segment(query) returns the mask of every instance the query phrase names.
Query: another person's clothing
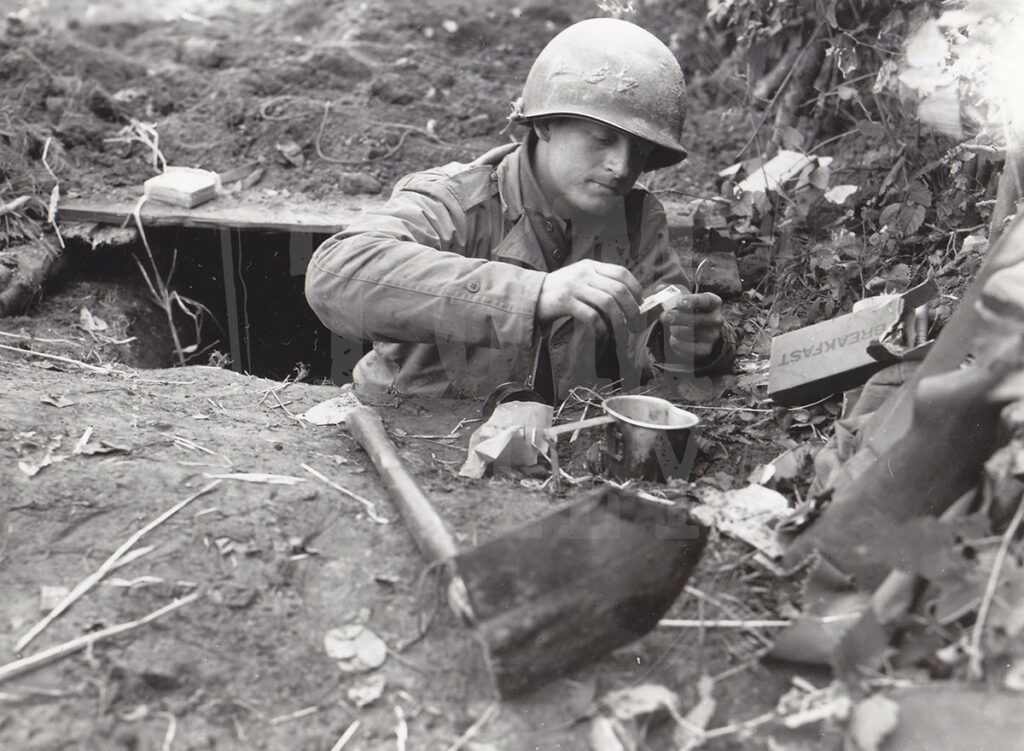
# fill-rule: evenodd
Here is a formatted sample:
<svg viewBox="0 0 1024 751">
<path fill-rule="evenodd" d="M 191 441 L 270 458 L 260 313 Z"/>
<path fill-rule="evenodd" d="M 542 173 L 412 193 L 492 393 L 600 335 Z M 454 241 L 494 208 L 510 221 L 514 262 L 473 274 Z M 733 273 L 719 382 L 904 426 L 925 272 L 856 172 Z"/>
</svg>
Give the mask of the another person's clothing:
<svg viewBox="0 0 1024 751">
<path fill-rule="evenodd" d="M 431 396 L 485 395 L 505 381 L 523 381 L 537 369 L 537 356 L 549 354 L 555 397 L 562 398 L 574 384 L 592 385 L 600 377 L 629 377 L 630 364 L 621 345 L 609 364 L 591 332 L 566 317 L 544 332 L 534 317 L 545 273 L 585 258 L 622 265 L 630 270 L 649 294 L 668 284 L 689 287 L 677 255 L 669 248 L 667 220 L 661 203 L 644 189 L 633 189 L 622 201 L 621 209 L 584 227 L 562 221 L 539 189 L 530 161 L 529 148 L 520 146 L 494 164 L 453 164 L 403 177 L 384 206 L 327 240 L 314 254 L 305 277 L 308 302 L 326 326 L 343 337 L 374 341 L 374 349 L 355 365 L 354 380 L 359 389 Z M 707 362 L 698 363 L 700 372 L 722 371 L 731 366 L 735 342 L 730 329 Z"/>
</svg>

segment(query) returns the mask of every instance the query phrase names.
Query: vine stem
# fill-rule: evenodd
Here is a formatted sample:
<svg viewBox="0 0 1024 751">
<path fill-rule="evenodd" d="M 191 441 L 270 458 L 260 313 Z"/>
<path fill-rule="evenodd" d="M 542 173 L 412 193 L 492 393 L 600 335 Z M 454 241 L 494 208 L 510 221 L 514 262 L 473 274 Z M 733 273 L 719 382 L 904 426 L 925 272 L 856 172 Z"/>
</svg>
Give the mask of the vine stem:
<svg viewBox="0 0 1024 751">
<path fill-rule="evenodd" d="M 985 624 L 995 593 L 999 578 L 1010 544 L 1022 522 L 1024 518 L 1024 496 L 1022 496 L 1012 519 L 1002 538 L 1000 545 L 997 551 L 976 620 L 972 631 L 969 650 L 968 676 L 973 679 L 979 680 L 983 677 L 982 654 L 981 643 Z"/>
</svg>

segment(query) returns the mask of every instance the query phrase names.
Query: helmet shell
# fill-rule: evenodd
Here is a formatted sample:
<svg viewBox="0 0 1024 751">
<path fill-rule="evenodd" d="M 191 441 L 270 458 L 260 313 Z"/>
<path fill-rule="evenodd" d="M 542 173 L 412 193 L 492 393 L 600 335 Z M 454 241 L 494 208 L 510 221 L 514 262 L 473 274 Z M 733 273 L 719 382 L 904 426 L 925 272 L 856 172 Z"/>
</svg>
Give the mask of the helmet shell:
<svg viewBox="0 0 1024 751">
<path fill-rule="evenodd" d="M 685 158 L 687 152 L 681 141 L 686 105 L 686 92 L 684 75 L 674 55 L 657 37 L 633 23 L 613 18 L 595 18 L 573 24 L 554 37 L 539 54 L 529 71 L 520 100 L 513 105 L 512 120 L 525 123 L 538 118 L 561 115 L 588 118 L 611 126 L 657 145 L 644 167 L 649 170 L 672 165 Z"/>
</svg>

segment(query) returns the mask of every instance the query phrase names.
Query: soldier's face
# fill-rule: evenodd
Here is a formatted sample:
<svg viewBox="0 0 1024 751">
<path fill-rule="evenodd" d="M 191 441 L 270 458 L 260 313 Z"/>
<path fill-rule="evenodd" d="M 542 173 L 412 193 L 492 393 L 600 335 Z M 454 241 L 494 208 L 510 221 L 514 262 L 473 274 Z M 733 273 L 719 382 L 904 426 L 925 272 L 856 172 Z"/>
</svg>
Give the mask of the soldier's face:
<svg viewBox="0 0 1024 751">
<path fill-rule="evenodd" d="M 535 160 L 538 183 L 554 209 L 566 219 L 579 214 L 594 216 L 605 214 L 621 204 L 622 199 L 634 185 L 654 145 L 616 129 L 590 120 L 566 117 L 541 121 L 535 125 L 538 137 Z"/>
</svg>

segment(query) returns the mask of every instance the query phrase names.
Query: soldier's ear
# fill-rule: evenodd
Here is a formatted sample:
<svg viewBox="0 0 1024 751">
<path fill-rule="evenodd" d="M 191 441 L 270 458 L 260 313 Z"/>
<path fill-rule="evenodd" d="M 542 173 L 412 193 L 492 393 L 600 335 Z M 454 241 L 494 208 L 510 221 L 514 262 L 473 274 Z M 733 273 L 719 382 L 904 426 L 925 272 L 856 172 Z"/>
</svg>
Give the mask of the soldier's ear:
<svg viewBox="0 0 1024 751">
<path fill-rule="evenodd" d="M 551 134 L 551 119 L 540 119 L 532 122 L 532 127 L 538 139 L 542 141 L 549 141 Z"/>
</svg>

